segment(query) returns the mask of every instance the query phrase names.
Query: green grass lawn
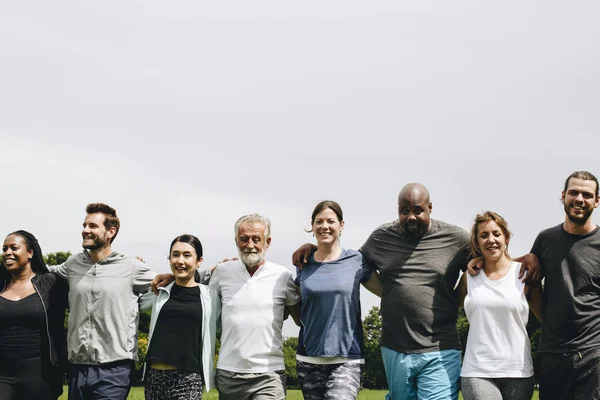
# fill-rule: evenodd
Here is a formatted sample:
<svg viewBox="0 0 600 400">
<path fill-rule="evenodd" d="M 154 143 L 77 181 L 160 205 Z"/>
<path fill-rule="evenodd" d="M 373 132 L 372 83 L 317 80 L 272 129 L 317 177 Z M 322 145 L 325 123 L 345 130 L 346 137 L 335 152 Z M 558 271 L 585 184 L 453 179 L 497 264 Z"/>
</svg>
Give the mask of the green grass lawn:
<svg viewBox="0 0 600 400">
<path fill-rule="evenodd" d="M 363 390 L 359 393 L 358 400 L 383 400 L 387 391 L 367 390 Z M 128 400 L 144 400 L 144 392 L 143 387 L 133 387 L 128 397 Z M 287 393 L 286 399 L 293 400 L 301 400 L 304 399 L 300 390 L 288 390 Z M 219 398 L 217 390 L 213 390 L 209 393 L 204 393 L 203 400 L 216 400 Z M 67 400 L 67 388 L 65 387 L 65 391 L 59 399 L 62 400 Z"/>
<path fill-rule="evenodd" d="M 358 395 L 358 400 L 383 400 L 388 390 L 375 390 L 363 389 Z M 144 387 L 133 387 L 126 400 L 144 400 Z M 290 400 L 302 400 L 302 392 L 299 390 L 288 390 L 286 398 Z M 209 394 L 205 393 L 201 400 L 217 400 L 219 397 L 219 393 L 215 390 L 211 390 Z M 65 393 L 60 398 L 60 400 L 67 400 L 67 389 L 65 386 Z M 533 400 L 538 400 L 538 393 L 537 390 L 533 394 Z M 463 400 L 462 396 L 459 395 L 459 400 Z"/>
<path fill-rule="evenodd" d="M 373 390 L 365 389 L 359 392 L 358 400 L 383 400 L 387 391 Z M 133 387 L 127 400 L 144 400 L 144 392 L 143 387 Z M 300 390 L 288 390 L 286 399 L 293 400 L 301 400 L 304 399 Z M 216 390 L 212 390 L 209 394 L 204 393 L 203 400 L 218 400 L 218 393 Z M 63 400 L 67 400 L 67 388 L 65 387 L 65 393 L 58 399 Z M 538 392 L 535 390 L 532 400 L 538 400 Z M 462 396 L 459 395 L 459 399 L 463 400 Z"/>
</svg>

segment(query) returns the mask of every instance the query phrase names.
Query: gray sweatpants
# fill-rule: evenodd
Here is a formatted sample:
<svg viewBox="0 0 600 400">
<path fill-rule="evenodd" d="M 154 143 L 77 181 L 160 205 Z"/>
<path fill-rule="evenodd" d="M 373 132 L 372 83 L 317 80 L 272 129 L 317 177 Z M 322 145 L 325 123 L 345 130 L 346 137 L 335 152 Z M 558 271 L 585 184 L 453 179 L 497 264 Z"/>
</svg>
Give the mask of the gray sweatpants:
<svg viewBox="0 0 600 400">
<path fill-rule="evenodd" d="M 276 371 L 261 373 L 239 373 L 221 369 L 217 369 L 215 383 L 219 393 L 219 400 L 285 400 L 286 394 L 286 378 L 285 371 Z"/>
<path fill-rule="evenodd" d="M 462 394 L 465 400 L 531 400 L 534 389 L 534 377 L 524 378 L 485 378 L 461 377 L 461 386 Z"/>
</svg>

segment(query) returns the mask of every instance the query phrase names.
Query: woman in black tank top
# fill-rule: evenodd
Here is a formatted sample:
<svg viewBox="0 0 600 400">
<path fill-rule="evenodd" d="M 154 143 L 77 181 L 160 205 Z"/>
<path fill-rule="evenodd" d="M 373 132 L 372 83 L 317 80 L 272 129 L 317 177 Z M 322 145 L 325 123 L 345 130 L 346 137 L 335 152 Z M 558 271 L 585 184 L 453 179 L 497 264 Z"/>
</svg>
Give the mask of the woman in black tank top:
<svg viewBox="0 0 600 400">
<path fill-rule="evenodd" d="M 214 352 L 214 341 L 208 332 L 210 326 L 214 325 L 211 311 L 210 289 L 205 285 L 199 285 L 195 279 L 195 274 L 202 261 L 202 245 L 194 235 L 181 235 L 172 241 L 169 254 L 169 262 L 176 281 L 163 288 L 160 288 L 153 305 L 148 349 L 146 360 L 147 366 L 145 376 L 145 399 L 150 400 L 201 400 L 203 387 L 210 389 L 212 382 L 212 360 Z"/>
<path fill-rule="evenodd" d="M 62 394 L 62 371 L 60 367 L 65 354 L 64 331 L 63 323 L 67 299 L 68 288 L 65 282 L 49 272 L 44 262 L 39 244 L 33 235 L 25 231 L 18 231 L 8 235 L 3 243 L 2 262 L 0 269 L 0 400 L 23 400 L 28 399 L 51 400 L 57 399 Z"/>
</svg>

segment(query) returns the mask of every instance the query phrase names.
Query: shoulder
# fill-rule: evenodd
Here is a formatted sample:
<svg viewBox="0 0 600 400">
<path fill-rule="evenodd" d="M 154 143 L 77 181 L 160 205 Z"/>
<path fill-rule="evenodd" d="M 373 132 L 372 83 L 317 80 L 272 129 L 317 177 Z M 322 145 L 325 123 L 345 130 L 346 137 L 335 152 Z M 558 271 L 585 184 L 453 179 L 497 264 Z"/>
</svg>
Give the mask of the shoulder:
<svg viewBox="0 0 600 400">
<path fill-rule="evenodd" d="M 562 223 L 559 224 L 554 226 L 543 230 L 540 232 L 536 238 L 536 240 L 545 240 L 555 238 L 561 236 L 564 232 Z"/>
<path fill-rule="evenodd" d="M 228 262 L 219 263 L 213 274 L 218 272 L 221 277 L 237 274 L 245 269 L 245 267 L 241 261 L 241 260 L 226 261 Z"/>
<path fill-rule="evenodd" d="M 136 270 L 150 270 L 150 267 L 146 263 L 141 261 L 137 258 L 133 256 L 129 256 L 121 253 L 114 252 L 107 261 L 107 264 L 117 264 L 126 265 Z"/>
<path fill-rule="evenodd" d="M 396 220 L 382 224 L 376 228 L 373 232 L 373 234 L 380 233 L 398 232 L 399 220 L 396 219 Z"/>
<path fill-rule="evenodd" d="M 361 253 L 359 251 L 352 249 L 342 249 L 341 257 L 351 257 L 353 258 L 356 257 L 362 257 Z"/>
<path fill-rule="evenodd" d="M 469 242 L 469 233 L 464 229 L 460 227 L 443 221 L 433 219 L 431 220 L 432 226 L 432 232 L 445 236 L 449 237 L 458 241 L 465 244 Z"/>
<path fill-rule="evenodd" d="M 269 272 L 274 273 L 278 275 L 292 275 L 291 271 L 286 267 L 269 261 L 266 261 L 265 266 L 264 264 L 265 269 L 271 271 Z"/>
<path fill-rule="evenodd" d="M 167 285 L 158 289 L 159 290 L 159 294 L 163 292 L 170 293 L 173 288 L 175 284 L 175 280 Z"/>
<path fill-rule="evenodd" d="M 359 251 L 351 249 L 342 249 L 342 252 L 338 260 L 339 263 L 357 263 L 358 265 L 362 264 L 363 256 Z"/>
<path fill-rule="evenodd" d="M 434 229 L 445 234 L 453 236 L 460 237 L 469 236 L 466 230 L 456 225 L 447 222 L 434 219 L 431 219 L 432 227 Z"/>
<path fill-rule="evenodd" d="M 64 280 L 59 278 L 56 274 L 50 273 L 40 273 L 42 274 L 37 274 L 33 279 L 32 277 L 32 282 L 41 286 L 48 287 L 52 287 L 62 281 L 64 282 Z"/>
<path fill-rule="evenodd" d="M 87 265 L 91 264 L 91 261 L 88 254 L 85 252 L 79 252 L 81 253 L 72 254 L 72 255 L 68 257 L 64 264 L 67 268 L 79 265 Z"/>
<path fill-rule="evenodd" d="M 400 234 L 399 225 L 399 220 L 394 220 L 394 221 L 383 224 L 379 226 L 374 230 L 372 232 L 367 240 L 367 243 L 374 241 L 377 241 L 383 238 L 393 236 L 397 236 Z"/>
</svg>

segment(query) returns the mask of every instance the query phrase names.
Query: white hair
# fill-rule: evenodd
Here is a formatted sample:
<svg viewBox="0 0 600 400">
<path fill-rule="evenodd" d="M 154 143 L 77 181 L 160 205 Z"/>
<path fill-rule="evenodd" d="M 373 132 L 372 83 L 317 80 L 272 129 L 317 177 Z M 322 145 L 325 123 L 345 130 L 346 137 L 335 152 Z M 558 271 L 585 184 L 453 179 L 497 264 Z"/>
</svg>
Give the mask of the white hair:
<svg viewBox="0 0 600 400">
<path fill-rule="evenodd" d="M 256 213 L 252 214 L 248 214 L 243 216 L 237 220 L 234 226 L 234 231 L 237 238 L 239 232 L 239 228 L 242 224 L 247 222 L 256 223 L 262 223 L 265 227 L 265 231 L 264 235 L 266 240 L 270 238 L 271 230 L 271 224 L 270 220 L 266 217 Z"/>
</svg>

